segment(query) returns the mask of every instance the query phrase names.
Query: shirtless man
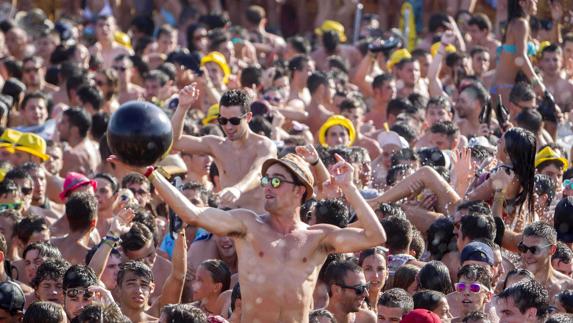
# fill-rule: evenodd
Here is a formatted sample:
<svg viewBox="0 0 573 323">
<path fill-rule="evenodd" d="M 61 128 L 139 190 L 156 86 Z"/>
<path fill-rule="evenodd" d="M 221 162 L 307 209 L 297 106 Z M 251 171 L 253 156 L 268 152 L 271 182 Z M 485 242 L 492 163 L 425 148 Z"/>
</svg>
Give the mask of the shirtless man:
<svg viewBox="0 0 573 323">
<path fill-rule="evenodd" d="M 555 98 L 556 103 L 565 111 L 569 111 L 573 106 L 573 82 L 570 81 L 564 78 L 562 74 L 563 66 L 563 50 L 557 45 L 549 45 L 543 49 L 539 62 L 539 66 L 541 70 L 541 75 L 543 79 L 543 82 L 547 89 Z"/>
<path fill-rule="evenodd" d="M 32 56 L 24 59 L 22 69 L 22 80 L 26 86 L 27 93 L 39 91 L 45 94 L 50 94 L 59 90 L 58 87 L 48 83 L 45 80 L 46 68 L 44 65 L 43 59 L 37 56 Z"/>
<path fill-rule="evenodd" d="M 364 122 L 372 122 L 376 130 L 377 129 L 384 129 L 384 124 L 387 120 L 387 108 L 389 100 L 395 99 L 397 94 L 396 83 L 393 76 L 389 74 L 380 74 L 373 78 L 372 87 L 373 100 L 371 106 L 370 112 L 366 113 L 364 117 Z"/>
<path fill-rule="evenodd" d="M 122 54 L 131 55 L 130 50 L 116 43 L 114 39 L 114 34 L 116 30 L 116 23 L 113 16 L 100 16 L 97 18 L 96 29 L 96 37 L 97 41 L 90 50 L 90 54 L 98 56 L 102 59 L 103 64 L 103 68 L 111 68 L 114 58 Z"/>
<path fill-rule="evenodd" d="M 532 272 L 535 276 L 535 280 L 541 283 L 547 290 L 551 299 L 562 290 L 573 288 L 573 279 L 555 270 L 552 265 L 551 258 L 557 249 L 557 235 L 555 229 L 551 226 L 542 222 L 534 222 L 524 229 L 522 239 L 518 246 L 519 253 L 520 253 L 524 268 Z"/>
<path fill-rule="evenodd" d="M 60 174 L 66 174 L 73 171 L 88 175 L 95 173 L 100 163 L 100 157 L 99 152 L 96 146 L 88 137 L 88 131 L 91 125 L 91 119 L 87 113 L 82 109 L 78 108 L 70 108 L 64 112 L 61 120 L 58 124 L 58 131 L 60 136 L 60 140 L 65 141 L 69 144 L 70 148 L 64 151 L 63 160 L 63 168 Z"/>
<path fill-rule="evenodd" d="M 212 156 L 219 171 L 220 181 L 223 188 L 218 194 L 221 199 L 221 206 L 248 208 L 258 212 L 263 210 L 264 201 L 259 184 L 261 166 L 264 160 L 276 156 L 276 148 L 270 139 L 252 132 L 249 128 L 248 124 L 252 118 L 250 110 L 250 100 L 248 94 L 241 90 L 232 90 L 223 94 L 220 101 L 220 109 L 218 121 L 226 135 L 226 139 L 211 135 L 200 137 L 182 135 L 183 123 L 189 109 L 197 99 L 198 95 L 196 83 L 182 89 L 179 93 L 179 104 L 172 118 L 174 133 L 174 149 L 187 153 L 196 154 L 208 154 Z"/>
<path fill-rule="evenodd" d="M 150 180 L 161 196 L 186 223 L 202 227 L 220 236 L 228 235 L 234 240 L 237 250 L 242 301 L 242 322 L 307 322 L 319 271 L 328 254 L 352 252 L 383 244 L 387 238 L 374 212 L 368 205 L 353 182 L 353 168 L 338 155 L 336 164 L 332 166 L 332 184 L 340 189 L 349 204 L 356 212 L 361 228 L 339 228 L 328 224 L 306 225 L 299 218 L 301 203 L 313 195 L 314 180 L 308 165 L 297 155 L 290 154 L 280 159 L 268 159 L 263 165 L 261 183 L 264 187 L 265 211 L 262 215 L 246 209 L 226 211 L 213 208 L 198 208 L 188 201 L 184 196 L 156 171 L 150 172 L 151 168 L 134 168 L 121 163 L 115 155 L 109 158 L 122 172 L 135 171 L 149 174 Z M 238 153 L 229 153 L 229 158 Z"/>
<path fill-rule="evenodd" d="M 42 215 L 51 225 L 60 218 L 62 214 L 53 209 L 51 201 L 47 198 L 46 192 L 47 182 L 45 169 L 39 166 L 39 164 L 33 163 L 26 163 L 20 167 L 31 176 L 34 184 L 34 189 L 32 193 L 32 204 L 30 211 L 34 214 Z"/>
<path fill-rule="evenodd" d="M 91 230 L 95 230 L 97 218 L 97 201 L 94 195 L 86 192 L 79 192 L 71 195 L 66 202 L 66 211 L 65 215 L 69 225 L 69 233 L 64 237 L 52 239 L 52 243 L 61 251 L 63 257 L 72 264 L 83 264 L 87 253 L 90 249 L 89 243 Z"/>
<path fill-rule="evenodd" d="M 479 113 L 488 100 L 489 96 L 488 92 L 481 86 L 476 84 L 467 86 L 459 95 L 454 107 L 456 114 L 456 124 L 460 130 L 461 134 L 467 137 L 479 135 L 480 122 L 479 121 Z"/>
<path fill-rule="evenodd" d="M 468 33 L 470 34 L 471 38 L 470 46 L 469 51 L 478 46 L 487 49 L 490 57 L 495 58 L 497 48 L 501 43 L 493 37 L 491 33 L 492 29 L 491 21 L 489 19 L 486 15 L 479 13 L 473 16 L 468 22 Z M 495 66 L 495 60 L 493 60 L 491 65 Z"/>
<path fill-rule="evenodd" d="M 361 132 L 361 129 L 364 123 L 363 120 L 364 119 L 365 107 L 364 102 L 352 99 L 344 99 L 340 105 L 340 112 L 343 116 L 352 121 L 353 125 L 356 130 L 356 138 L 353 144 L 355 146 L 363 147 L 367 150 L 369 155 L 372 160 L 376 159 L 382 152 L 381 148 L 378 142 L 372 138 L 368 137 Z"/>
<path fill-rule="evenodd" d="M 124 103 L 131 100 L 138 100 L 144 96 L 145 90 L 141 87 L 131 82 L 133 63 L 127 54 L 120 54 L 114 58 L 112 68 L 117 72 L 119 81 L 119 91 L 118 100 L 120 104 Z"/>
<path fill-rule="evenodd" d="M 129 261 L 120 267 L 118 275 L 118 295 L 117 300 L 123 314 L 127 316 L 133 323 L 157 322 L 157 318 L 155 318 L 145 312 L 151 294 L 155 288 L 152 270 L 144 263 L 139 261 Z"/>
<path fill-rule="evenodd" d="M 372 311 L 361 308 L 363 303 L 368 295 L 368 285 L 365 278 L 363 270 L 361 267 L 352 261 L 346 260 L 347 261 L 335 262 L 327 266 L 326 277 L 330 296 L 328 305 L 325 309 L 331 312 L 336 317 L 336 322 L 345 323 L 353 322 L 356 323 L 367 323 L 365 322 L 375 323 L 377 319 L 376 315 Z"/>
<path fill-rule="evenodd" d="M 300 54 L 295 56 L 289 61 L 288 68 L 290 72 L 290 91 L 288 99 L 289 101 L 288 105 L 293 105 L 293 102 L 302 102 L 305 106 L 309 104 L 311 100 L 311 96 L 307 88 L 307 80 L 312 70 L 312 66 L 309 58 L 305 55 Z"/>
<path fill-rule="evenodd" d="M 321 72 L 313 72 L 308 78 L 307 84 L 311 95 L 311 100 L 307 107 L 308 117 L 306 123 L 309 127 L 312 134 L 316 135 L 321 127 L 333 113 L 329 108 L 333 105 L 330 84 L 327 76 Z"/>
</svg>

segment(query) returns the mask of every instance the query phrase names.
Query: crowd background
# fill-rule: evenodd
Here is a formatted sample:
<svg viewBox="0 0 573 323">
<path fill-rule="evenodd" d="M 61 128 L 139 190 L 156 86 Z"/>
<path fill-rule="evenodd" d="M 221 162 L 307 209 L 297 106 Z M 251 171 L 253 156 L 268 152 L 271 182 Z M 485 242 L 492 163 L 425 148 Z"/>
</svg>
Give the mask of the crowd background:
<svg viewBox="0 0 573 323">
<path fill-rule="evenodd" d="M 283 277 L 241 277 L 234 235 L 218 235 L 190 220 L 179 227 L 168 194 L 151 184 L 153 169 L 125 173 L 105 135 L 109 120 L 122 104 L 134 100 L 154 103 L 171 118 L 174 134 L 173 150 L 156 165 L 196 208 L 247 209 L 262 215 L 292 206 L 306 231 L 323 225 L 375 232 L 348 189 L 357 188 L 381 223 L 386 242 L 352 253 L 331 253 L 317 269 L 316 286 L 301 286 L 313 296 L 302 322 L 573 322 L 573 170 L 569 167 L 573 156 L 573 0 L 370 0 L 264 0 L 84 0 L 0 1 L 0 262 L 0 318 L 8 322 L 245 322 L 241 304 L 263 304 L 258 317 L 269 317 L 263 307 L 277 305 L 274 293 L 257 300 L 242 300 L 238 280 L 250 289 L 271 290 L 290 281 L 288 269 Z M 291 167 L 291 177 L 269 175 L 266 160 L 277 156 Z M 305 188 L 303 199 L 287 189 L 288 184 Z M 262 250 L 258 258 L 241 260 L 269 265 Z"/>
</svg>

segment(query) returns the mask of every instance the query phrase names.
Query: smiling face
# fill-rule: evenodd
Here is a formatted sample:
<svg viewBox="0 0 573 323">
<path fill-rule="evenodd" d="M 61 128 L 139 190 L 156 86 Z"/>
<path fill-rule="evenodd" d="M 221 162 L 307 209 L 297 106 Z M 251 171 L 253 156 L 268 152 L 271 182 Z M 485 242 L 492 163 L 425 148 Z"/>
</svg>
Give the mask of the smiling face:
<svg viewBox="0 0 573 323">
<path fill-rule="evenodd" d="M 531 236 L 523 236 L 522 244 L 526 246 L 531 247 L 535 246 L 537 250 L 534 255 L 529 249 L 526 253 L 519 252 L 522 260 L 523 267 L 533 273 L 536 273 L 549 267 L 550 265 L 552 252 L 549 252 L 556 247 L 554 246 L 550 246 L 547 240 L 543 238 L 539 237 Z"/>
<path fill-rule="evenodd" d="M 246 113 L 242 112 L 240 106 L 220 106 L 220 117 L 226 119 L 227 121 L 225 125 L 220 124 L 225 134 L 229 140 L 234 141 L 244 138 L 249 130 L 248 124 L 252 118 L 252 113 L 250 112 Z M 233 125 L 230 119 L 232 118 L 239 118 L 241 122 L 237 125 Z"/>
<path fill-rule="evenodd" d="M 286 181 L 291 182 L 295 182 L 296 180 L 285 168 L 279 164 L 272 164 L 267 170 L 265 175 L 271 178 L 275 177 L 280 179 L 281 183 L 279 187 L 273 188 L 271 184 L 264 187 L 265 203 L 265 210 L 271 213 L 275 211 L 292 208 L 293 204 L 293 201 L 300 201 L 305 191 L 305 187 L 301 185 L 297 185 L 285 182 Z"/>
</svg>

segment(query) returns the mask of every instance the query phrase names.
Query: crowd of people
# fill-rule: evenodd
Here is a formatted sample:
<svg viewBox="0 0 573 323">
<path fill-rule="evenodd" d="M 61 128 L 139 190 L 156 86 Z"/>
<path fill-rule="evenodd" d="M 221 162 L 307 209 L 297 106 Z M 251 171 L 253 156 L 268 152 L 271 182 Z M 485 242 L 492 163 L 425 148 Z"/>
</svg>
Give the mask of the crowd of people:
<svg viewBox="0 0 573 323">
<path fill-rule="evenodd" d="M 0 322 L 163 322 L 226 322 L 239 323 L 296 322 L 379 322 L 552 323 L 573 322 L 573 166 L 573 40 L 573 2 L 564 0 L 432 1 L 404 0 L 342 1 L 138 1 L 89 0 L 81 1 L 8 1 L 0 3 L 0 254 Z M 155 164 L 143 166 L 107 140 L 108 123 L 124 103 L 157 105 L 170 119 L 173 136 L 171 149 Z M 157 134 L 143 122 L 132 136 Z"/>
</svg>

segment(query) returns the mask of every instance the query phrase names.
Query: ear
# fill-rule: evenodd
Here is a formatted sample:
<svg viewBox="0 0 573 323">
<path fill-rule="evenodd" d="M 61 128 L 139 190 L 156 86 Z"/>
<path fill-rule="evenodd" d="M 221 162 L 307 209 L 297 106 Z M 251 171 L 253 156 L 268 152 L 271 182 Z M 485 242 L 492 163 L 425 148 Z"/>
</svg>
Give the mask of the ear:
<svg viewBox="0 0 573 323">
<path fill-rule="evenodd" d="M 5 256 L 4 252 L 0 251 L 0 262 L 4 262 L 5 258 Z"/>
<path fill-rule="evenodd" d="M 549 255 L 551 255 L 551 256 L 555 254 L 557 250 L 557 246 L 556 245 L 552 245 L 549 249 Z"/>
<path fill-rule="evenodd" d="M 215 283 L 214 288 L 219 291 L 219 293 L 225 292 L 221 289 L 223 288 L 223 284 L 221 283 Z"/>
<path fill-rule="evenodd" d="M 531 320 L 534 321 L 537 319 L 537 309 L 533 307 L 527 309 L 524 314 Z"/>
<path fill-rule="evenodd" d="M 486 302 L 488 302 L 489 303 L 492 299 L 494 294 L 492 293 L 494 292 L 487 292 L 485 296 L 486 296 Z"/>
<path fill-rule="evenodd" d="M 250 111 L 248 112 L 247 113 L 245 117 L 245 121 L 246 119 L 247 123 L 251 123 L 249 122 L 251 121 L 253 117 L 253 113 Z"/>
<path fill-rule="evenodd" d="M 154 282 L 150 282 L 150 295 L 153 294 L 153 293 L 155 289 L 155 284 Z"/>
</svg>

